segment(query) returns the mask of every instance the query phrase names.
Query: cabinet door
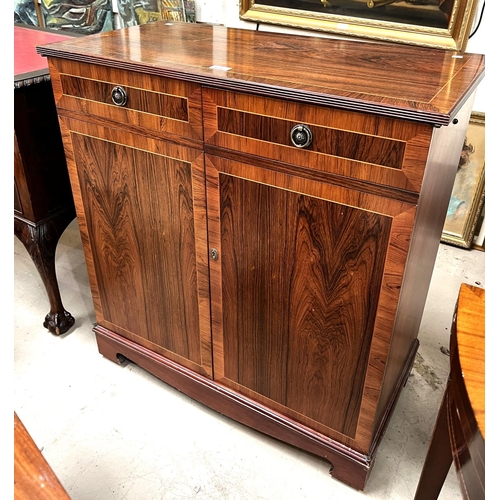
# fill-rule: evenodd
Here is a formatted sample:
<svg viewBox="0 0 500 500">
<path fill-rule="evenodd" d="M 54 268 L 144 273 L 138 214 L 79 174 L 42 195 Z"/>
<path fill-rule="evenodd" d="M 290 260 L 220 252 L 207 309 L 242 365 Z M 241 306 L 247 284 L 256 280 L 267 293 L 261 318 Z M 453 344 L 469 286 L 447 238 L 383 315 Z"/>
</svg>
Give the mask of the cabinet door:
<svg viewBox="0 0 500 500">
<path fill-rule="evenodd" d="M 376 406 L 380 390 L 415 212 L 415 205 L 259 167 L 207 155 L 206 162 L 210 246 L 218 252 L 217 259 L 210 262 L 214 356 L 214 379 L 280 414 L 366 453 L 370 444 Z"/>
<path fill-rule="evenodd" d="M 208 294 L 208 267 L 203 153 L 199 151 L 110 128 L 63 118 L 62 128 L 87 263 L 98 323 L 103 326 L 137 343 L 203 374 L 212 377 L 210 325 Z"/>
</svg>

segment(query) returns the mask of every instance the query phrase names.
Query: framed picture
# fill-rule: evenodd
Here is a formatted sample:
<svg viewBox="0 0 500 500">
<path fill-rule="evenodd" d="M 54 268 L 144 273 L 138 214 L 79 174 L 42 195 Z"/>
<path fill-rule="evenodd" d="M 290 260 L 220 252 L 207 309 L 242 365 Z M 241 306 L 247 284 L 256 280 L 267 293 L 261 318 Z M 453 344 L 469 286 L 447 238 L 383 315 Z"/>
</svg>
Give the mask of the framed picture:
<svg viewBox="0 0 500 500">
<path fill-rule="evenodd" d="M 177 21 L 190 22 L 195 23 L 195 0 L 161 0 L 161 5 L 162 19 Z"/>
<path fill-rule="evenodd" d="M 37 11 L 37 7 L 38 5 L 35 0 L 14 0 L 14 23 L 19 23 L 36 26 L 39 26 L 39 14 Z"/>
<path fill-rule="evenodd" d="M 484 204 L 485 192 L 485 117 L 484 113 L 473 112 L 471 117 L 463 147 L 441 238 L 442 242 L 469 249 L 472 245 L 474 234 L 480 218 Z"/>
<path fill-rule="evenodd" d="M 118 13 L 117 28 L 139 25 L 164 19 L 164 20 L 188 22 L 195 22 L 195 0 L 116 0 Z"/>
<path fill-rule="evenodd" d="M 468 39 L 474 20 L 479 0 L 240 0 L 240 18 L 245 20 L 327 32 L 349 36 L 461 51 L 465 50 Z"/>
<path fill-rule="evenodd" d="M 112 0 L 40 0 L 40 8 L 43 19 L 43 26 L 55 30 L 68 30 L 74 33 L 86 35 L 113 30 L 113 21 Z"/>
</svg>

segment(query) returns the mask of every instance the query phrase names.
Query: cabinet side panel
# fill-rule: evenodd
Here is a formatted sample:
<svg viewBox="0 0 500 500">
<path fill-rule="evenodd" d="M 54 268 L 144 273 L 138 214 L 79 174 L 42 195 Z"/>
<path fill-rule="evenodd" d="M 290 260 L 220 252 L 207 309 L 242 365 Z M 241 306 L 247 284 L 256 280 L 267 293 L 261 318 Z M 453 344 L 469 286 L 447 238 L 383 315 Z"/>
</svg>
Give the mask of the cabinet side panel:
<svg viewBox="0 0 500 500">
<path fill-rule="evenodd" d="M 457 115 L 458 123 L 435 129 L 430 148 L 410 246 L 408 258 L 398 306 L 380 402 L 377 410 L 376 429 L 381 424 L 395 389 L 418 333 L 436 258 L 448 206 L 473 103 L 473 95 Z"/>
</svg>

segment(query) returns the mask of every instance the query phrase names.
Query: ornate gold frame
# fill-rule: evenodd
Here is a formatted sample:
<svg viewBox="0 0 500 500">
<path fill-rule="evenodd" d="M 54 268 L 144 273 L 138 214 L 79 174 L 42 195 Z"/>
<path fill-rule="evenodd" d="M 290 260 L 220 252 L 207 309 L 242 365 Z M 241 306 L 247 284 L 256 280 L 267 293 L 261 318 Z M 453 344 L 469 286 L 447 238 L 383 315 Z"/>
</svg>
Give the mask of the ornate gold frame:
<svg viewBox="0 0 500 500">
<path fill-rule="evenodd" d="M 299 10 L 259 4 L 259 0 L 240 0 L 240 19 L 260 23 L 272 24 L 332 33 L 347 36 L 390 42 L 396 42 L 427 47 L 459 51 L 465 51 L 469 35 L 471 31 L 477 8 L 478 0 L 454 0 L 452 11 L 447 29 L 437 28 L 421 25 L 403 24 L 374 19 L 342 16 L 331 14 L 305 10 Z M 371 1 L 366 0 L 368 5 Z"/>
</svg>

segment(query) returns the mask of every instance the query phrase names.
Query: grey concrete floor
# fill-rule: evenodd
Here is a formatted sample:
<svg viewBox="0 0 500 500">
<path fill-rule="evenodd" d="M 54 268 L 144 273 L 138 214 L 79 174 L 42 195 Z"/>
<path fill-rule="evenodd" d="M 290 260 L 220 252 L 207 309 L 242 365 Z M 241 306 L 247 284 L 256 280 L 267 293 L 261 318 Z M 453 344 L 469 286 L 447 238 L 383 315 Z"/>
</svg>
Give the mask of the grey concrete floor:
<svg viewBox="0 0 500 500">
<path fill-rule="evenodd" d="M 92 329 L 95 319 L 78 228 L 75 220 L 63 234 L 57 249 L 56 266 L 64 305 L 77 321 L 68 333 L 59 337 L 49 334 L 41 324 L 49 309 L 44 287 L 23 245 L 14 237 L 14 409 L 73 500 L 166 500 L 170 499 L 235 500 L 309 500 L 352 499 L 409 500 L 413 498 L 447 377 L 449 358 L 440 348 L 447 348 L 454 307 L 461 282 L 485 286 L 484 252 L 441 245 L 419 334 L 421 344 L 414 367 L 377 454 L 373 470 L 364 492 L 358 492 L 331 478 L 327 462 L 247 428 L 199 404 L 132 364 L 119 366 L 99 355 Z M 459 500 L 462 496 L 452 467 L 439 500 Z"/>
</svg>

